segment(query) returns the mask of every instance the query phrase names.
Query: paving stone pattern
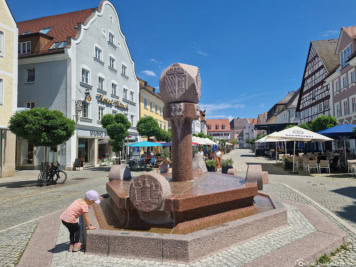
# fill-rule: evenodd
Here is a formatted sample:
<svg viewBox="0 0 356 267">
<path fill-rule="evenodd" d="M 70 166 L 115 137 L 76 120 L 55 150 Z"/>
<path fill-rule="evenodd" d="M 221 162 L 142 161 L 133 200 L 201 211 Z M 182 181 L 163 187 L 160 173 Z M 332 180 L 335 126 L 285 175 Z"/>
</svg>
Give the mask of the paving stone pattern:
<svg viewBox="0 0 356 267">
<path fill-rule="evenodd" d="M 16 266 L 24 251 L 33 233 L 34 232 L 39 221 L 37 220 L 32 222 L 24 224 L 20 226 L 10 230 L 0 233 L 0 266 L 5 266 L 7 267 Z"/>
<path fill-rule="evenodd" d="M 59 230 L 56 247 L 53 256 L 52 267 L 77 266 L 97 266 L 101 267 L 112 266 L 241 266 L 288 244 L 305 236 L 317 230 L 313 226 L 296 207 L 292 206 L 286 205 L 288 212 L 288 222 L 289 226 L 278 230 L 266 235 L 258 237 L 231 247 L 216 254 L 191 264 L 184 264 L 164 263 L 156 261 L 129 259 L 88 255 L 82 252 L 76 253 L 71 253 L 67 252 L 68 244 L 68 231 L 62 224 Z"/>
</svg>

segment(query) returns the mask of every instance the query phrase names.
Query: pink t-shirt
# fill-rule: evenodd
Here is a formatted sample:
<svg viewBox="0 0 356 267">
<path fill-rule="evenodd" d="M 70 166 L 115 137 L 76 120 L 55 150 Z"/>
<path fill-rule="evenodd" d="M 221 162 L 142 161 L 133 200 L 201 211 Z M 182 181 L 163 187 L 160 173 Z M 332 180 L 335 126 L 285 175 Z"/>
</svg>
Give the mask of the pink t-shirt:
<svg viewBox="0 0 356 267">
<path fill-rule="evenodd" d="M 87 213 L 89 208 L 87 203 L 83 200 L 81 199 L 77 199 L 61 214 L 60 219 L 66 222 L 70 223 L 74 223 L 78 222 L 78 218 L 84 213 Z"/>
</svg>

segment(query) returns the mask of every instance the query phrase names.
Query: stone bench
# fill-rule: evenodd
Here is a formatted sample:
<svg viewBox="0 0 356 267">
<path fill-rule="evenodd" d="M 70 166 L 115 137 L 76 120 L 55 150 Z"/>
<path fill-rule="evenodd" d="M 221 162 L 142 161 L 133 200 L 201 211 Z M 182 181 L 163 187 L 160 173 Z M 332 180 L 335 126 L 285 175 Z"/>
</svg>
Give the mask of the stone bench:
<svg viewBox="0 0 356 267">
<path fill-rule="evenodd" d="M 266 173 L 265 171 L 265 175 L 262 170 L 262 166 L 258 164 L 248 164 L 248 166 L 245 179 L 246 183 L 257 183 L 258 190 L 263 190 L 263 186 L 264 182 L 263 181 L 263 177 L 268 180 L 268 172 L 266 177 Z"/>
</svg>

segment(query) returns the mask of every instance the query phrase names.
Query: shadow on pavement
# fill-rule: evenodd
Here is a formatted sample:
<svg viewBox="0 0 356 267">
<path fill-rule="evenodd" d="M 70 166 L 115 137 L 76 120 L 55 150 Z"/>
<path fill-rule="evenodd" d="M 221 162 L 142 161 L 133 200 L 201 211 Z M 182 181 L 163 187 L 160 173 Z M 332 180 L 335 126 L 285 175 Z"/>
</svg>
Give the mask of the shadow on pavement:
<svg viewBox="0 0 356 267">
<path fill-rule="evenodd" d="M 354 202 L 353 205 L 346 206 L 344 207 L 344 211 L 337 211 L 336 214 L 337 214 L 341 217 L 354 223 L 356 223 L 356 202 Z"/>
<path fill-rule="evenodd" d="M 247 154 L 243 154 L 239 156 L 242 157 L 252 157 L 256 158 L 256 156 L 254 155 Z"/>
<path fill-rule="evenodd" d="M 13 182 L 1 183 L 0 185 L 0 189 L 1 187 L 12 188 L 20 188 L 29 187 L 38 186 L 37 181 L 38 180 L 32 180 L 30 181 L 21 181 Z"/>
<path fill-rule="evenodd" d="M 69 243 L 70 242 L 63 242 L 65 243 L 55 244 L 57 245 L 53 248 L 49 250 L 48 251 L 48 252 L 53 253 L 60 253 L 66 251 L 68 251 Z"/>
<path fill-rule="evenodd" d="M 345 188 L 335 189 L 337 190 L 333 190 L 331 191 L 342 195 L 345 196 L 355 199 L 356 199 L 356 187 L 343 187 Z M 355 214 L 356 216 L 356 212 L 355 210 Z"/>
</svg>

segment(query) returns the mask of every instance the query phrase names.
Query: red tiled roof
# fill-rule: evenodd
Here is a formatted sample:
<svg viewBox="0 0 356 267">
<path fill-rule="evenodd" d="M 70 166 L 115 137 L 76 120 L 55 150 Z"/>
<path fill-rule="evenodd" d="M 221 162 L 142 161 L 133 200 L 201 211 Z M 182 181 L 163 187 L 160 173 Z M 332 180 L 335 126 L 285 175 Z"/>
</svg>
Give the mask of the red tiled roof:
<svg viewBox="0 0 356 267">
<path fill-rule="evenodd" d="M 68 13 L 50 16 L 19 22 L 17 23 L 19 31 L 19 35 L 23 35 L 25 32 L 36 33 L 43 29 L 51 27 L 53 28 L 46 34 L 54 38 L 46 46 L 42 48 L 40 52 L 43 53 L 47 52 L 50 47 L 56 42 L 67 41 L 67 38 L 70 37 L 74 38 L 77 33 L 76 25 L 80 23 L 84 23 L 96 8 L 90 8 L 92 9 L 87 9 Z"/>
<path fill-rule="evenodd" d="M 208 128 L 207 132 L 230 132 L 230 123 L 228 119 L 209 119 L 205 121 Z M 225 127 L 225 129 L 222 129 L 223 124 Z M 216 129 L 216 126 L 219 126 L 219 129 Z M 209 131 L 209 126 L 211 126 L 211 128 Z"/>
<path fill-rule="evenodd" d="M 248 119 L 249 124 L 257 124 L 257 119 Z"/>
</svg>

